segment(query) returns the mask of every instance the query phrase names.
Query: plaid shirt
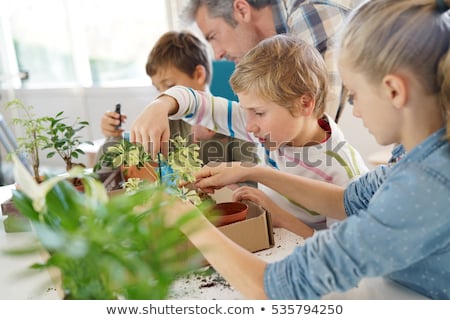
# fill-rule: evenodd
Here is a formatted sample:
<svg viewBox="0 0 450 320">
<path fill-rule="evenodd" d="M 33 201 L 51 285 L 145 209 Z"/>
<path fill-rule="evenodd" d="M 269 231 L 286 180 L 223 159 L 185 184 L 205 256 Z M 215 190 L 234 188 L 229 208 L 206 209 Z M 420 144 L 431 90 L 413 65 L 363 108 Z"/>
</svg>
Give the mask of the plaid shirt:
<svg viewBox="0 0 450 320">
<path fill-rule="evenodd" d="M 329 75 L 329 91 L 326 109 L 330 116 L 334 118 L 341 99 L 342 82 L 338 73 L 336 51 L 333 47 L 333 39 L 344 22 L 346 15 L 354 8 L 367 0 L 340 0 L 336 1 L 318 0 L 275 0 L 272 5 L 275 25 L 278 34 L 287 33 L 295 34 L 308 43 L 315 46 L 323 56 L 327 66 Z"/>
</svg>

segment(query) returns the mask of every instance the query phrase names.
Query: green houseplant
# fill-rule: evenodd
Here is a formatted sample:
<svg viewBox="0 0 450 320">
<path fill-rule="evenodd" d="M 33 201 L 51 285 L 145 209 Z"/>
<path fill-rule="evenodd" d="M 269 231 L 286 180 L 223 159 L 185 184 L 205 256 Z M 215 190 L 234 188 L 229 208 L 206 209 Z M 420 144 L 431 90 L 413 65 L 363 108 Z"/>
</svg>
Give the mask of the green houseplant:
<svg viewBox="0 0 450 320">
<path fill-rule="evenodd" d="M 20 126 L 24 131 L 24 135 L 17 138 L 17 148 L 14 152 L 21 155 L 25 155 L 32 168 L 34 179 L 39 183 L 43 181 L 44 177 L 40 171 L 40 151 L 49 148 L 53 148 L 47 157 L 51 157 L 56 153 L 60 155 L 66 163 L 66 167 L 70 169 L 73 165 L 72 158 L 78 158 L 79 154 L 84 153 L 78 147 L 81 142 L 80 137 L 76 134 L 85 127 L 89 123 L 77 120 L 74 124 L 70 126 L 63 123 L 62 112 L 58 113 L 55 117 L 37 117 L 34 112 L 34 107 L 25 105 L 20 99 L 15 99 L 7 103 L 6 108 L 11 109 L 17 112 L 16 117 L 12 119 L 13 126 Z M 9 200 L 2 204 L 2 214 L 8 216 L 5 227 L 9 232 L 21 231 L 29 229 L 29 223 L 17 209 L 12 201 Z M 82 189 L 81 181 L 73 178 L 72 183 Z"/>
<path fill-rule="evenodd" d="M 197 144 L 189 144 L 185 138 L 179 136 L 170 140 L 171 146 L 167 160 L 162 154 L 158 154 L 158 160 L 156 161 L 145 151 L 142 145 L 132 143 L 125 139 L 123 139 L 119 142 L 106 148 L 105 152 L 100 156 L 98 161 L 94 167 L 94 172 L 98 171 L 102 168 L 107 167 L 114 169 L 121 167 L 128 168 L 131 166 L 135 166 L 150 175 L 148 181 L 154 182 L 165 186 L 166 190 L 176 195 L 183 200 L 188 200 L 197 205 L 201 203 L 201 198 L 196 190 L 185 186 L 186 184 L 195 181 L 194 173 L 201 168 L 202 162 L 199 158 L 199 148 Z M 135 175 L 131 176 L 125 172 L 125 178 L 124 187 L 129 191 L 140 187 L 139 176 Z"/>
<path fill-rule="evenodd" d="M 167 161 L 169 169 L 169 184 L 176 186 L 183 185 L 175 189 L 175 192 L 181 199 L 190 201 L 194 204 L 199 205 L 204 199 L 204 195 L 200 193 L 188 184 L 195 181 L 194 173 L 200 169 L 203 163 L 199 156 L 199 146 L 193 143 L 189 144 L 186 139 L 180 136 L 176 136 L 175 138 L 170 140 L 171 144 L 171 150 L 168 155 Z"/>
<path fill-rule="evenodd" d="M 66 165 L 66 171 L 70 170 L 75 165 L 85 166 L 80 163 L 74 163 L 74 159 L 78 159 L 80 155 L 84 154 L 84 151 L 79 148 L 82 143 L 93 144 L 89 141 L 83 141 L 81 136 L 77 134 L 90 124 L 86 121 L 80 121 L 79 117 L 73 123 L 69 124 L 65 123 L 66 118 L 62 117 L 63 113 L 62 111 L 57 113 L 55 117 L 45 117 L 49 124 L 49 126 L 46 132 L 48 136 L 47 142 L 43 147 L 43 149 L 52 149 L 47 155 L 47 158 L 51 158 L 56 155 L 59 155 Z"/>
<path fill-rule="evenodd" d="M 38 117 L 34 114 L 32 106 L 26 106 L 20 99 L 15 99 L 7 103 L 6 108 L 14 110 L 18 112 L 18 116 L 12 119 L 12 124 L 24 128 L 24 135 L 17 138 L 18 148 L 15 153 L 26 154 L 33 168 L 34 176 L 37 182 L 41 179 L 39 170 L 40 166 L 40 150 L 50 150 L 47 154 L 47 158 L 51 158 L 58 154 L 66 165 L 66 170 L 70 170 L 75 165 L 85 165 L 78 163 L 74 163 L 74 159 L 78 159 L 85 152 L 78 147 L 83 143 L 92 144 L 90 141 L 84 141 L 78 133 L 90 124 L 86 121 L 80 121 L 79 117 L 73 123 L 69 124 L 64 122 L 67 118 L 62 117 L 63 112 L 59 112 L 53 117 L 46 116 Z"/>
<path fill-rule="evenodd" d="M 40 157 L 39 152 L 48 142 L 48 138 L 46 134 L 46 127 L 47 117 L 37 117 L 34 112 L 34 108 L 30 105 L 25 105 L 20 99 L 15 99 L 7 102 L 6 109 L 17 110 L 18 115 L 12 119 L 12 124 L 15 126 L 22 127 L 24 131 L 23 136 L 17 137 L 17 142 L 18 148 L 15 152 L 26 155 L 32 167 L 34 178 L 38 182 L 42 179 L 40 175 Z"/>
<path fill-rule="evenodd" d="M 45 263 L 32 265 L 36 269 L 57 268 L 61 276 L 61 284 L 67 299 L 164 299 L 168 294 L 171 283 L 181 274 L 189 271 L 198 266 L 196 256 L 191 250 L 186 250 L 186 239 L 178 229 L 183 223 L 187 223 L 190 218 L 189 214 L 171 227 L 166 226 L 163 218 L 166 210 L 176 198 L 167 194 L 162 186 L 147 183 L 132 192 L 109 197 L 103 185 L 91 175 L 85 175 L 80 167 L 69 170 L 69 177 L 80 176 L 85 186 L 85 193 L 80 193 L 61 176 L 51 177 L 40 184 L 36 183 L 14 155 L 14 167 L 16 180 L 27 187 L 13 192 L 13 200 L 18 209 L 31 220 L 35 231 L 43 247 L 50 252 L 50 257 Z M 20 255 L 28 252 L 30 248 L 14 252 Z"/>
<path fill-rule="evenodd" d="M 199 156 L 199 152 L 200 148 L 196 143 L 189 144 L 186 139 L 180 136 L 176 136 L 175 138 L 170 140 L 171 144 L 171 152 L 169 152 L 167 161 L 179 181 L 177 182 L 194 182 L 195 180 L 194 173 L 198 171 L 202 167 L 203 163 Z"/>
<path fill-rule="evenodd" d="M 139 178 L 153 182 L 158 180 L 157 174 L 153 167 L 154 167 L 154 163 L 151 157 L 144 149 L 142 145 L 132 143 L 125 139 L 123 139 L 113 145 L 107 146 L 105 151 L 99 158 L 93 169 L 94 172 L 97 172 L 103 168 L 118 169 L 122 170 L 125 180 L 132 178 Z"/>
</svg>

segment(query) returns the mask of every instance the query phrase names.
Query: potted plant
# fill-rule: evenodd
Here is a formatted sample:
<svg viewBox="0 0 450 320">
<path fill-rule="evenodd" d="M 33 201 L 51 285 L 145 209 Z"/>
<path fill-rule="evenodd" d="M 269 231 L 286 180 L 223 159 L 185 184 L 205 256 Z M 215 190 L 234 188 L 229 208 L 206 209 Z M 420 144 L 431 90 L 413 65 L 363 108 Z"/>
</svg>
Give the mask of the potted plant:
<svg viewBox="0 0 450 320">
<path fill-rule="evenodd" d="M 199 156 L 199 146 L 196 144 L 189 144 L 185 138 L 178 136 L 170 140 L 171 144 L 171 152 L 169 152 L 167 162 L 172 173 L 172 181 L 176 186 L 181 184 L 184 186 L 176 188 L 175 194 L 180 198 L 191 202 L 196 205 L 203 203 L 211 203 L 209 196 L 194 189 L 190 183 L 195 181 L 194 173 L 200 169 L 203 163 Z M 248 207 L 245 203 L 237 202 L 226 202 L 214 205 L 205 212 L 208 218 L 217 226 L 221 226 L 243 220 L 247 217 Z"/>
<path fill-rule="evenodd" d="M 195 181 L 194 173 L 200 169 L 203 163 L 199 156 L 199 146 L 194 143 L 189 144 L 186 139 L 180 136 L 176 136 L 175 138 L 170 140 L 171 144 L 171 150 L 168 155 L 167 160 L 169 174 L 166 175 L 169 185 L 176 186 L 175 192 L 181 199 L 188 200 L 197 205 L 201 203 L 206 198 L 205 195 L 194 189 L 190 183 Z"/>
<path fill-rule="evenodd" d="M 194 173 L 198 171 L 202 167 L 203 163 L 199 156 L 199 151 L 200 147 L 194 143 L 189 144 L 186 139 L 180 136 L 176 136 L 175 138 L 170 140 L 171 150 L 168 155 L 167 162 L 175 174 L 176 178 L 178 179 L 177 184 L 182 183 L 191 182 L 195 181 Z"/>
<path fill-rule="evenodd" d="M 104 153 L 99 158 L 93 169 L 94 173 L 105 167 L 112 169 L 116 169 L 120 168 L 123 174 L 125 181 L 131 178 L 137 178 L 149 181 L 150 182 L 154 182 L 158 180 L 158 176 L 154 168 L 156 165 L 149 154 L 144 149 L 142 145 L 132 143 L 126 139 L 122 139 L 117 143 L 107 147 Z"/>
<path fill-rule="evenodd" d="M 23 136 L 17 136 L 17 147 L 16 154 L 26 156 L 32 167 L 34 178 L 38 183 L 43 179 L 40 173 L 40 159 L 39 152 L 48 142 L 48 138 L 46 134 L 47 125 L 46 127 L 47 117 L 37 117 L 34 112 L 34 108 L 30 105 L 26 106 L 20 99 L 14 99 L 7 103 L 6 108 L 14 110 L 18 112 L 18 116 L 12 119 L 12 124 L 15 126 L 19 126 L 24 129 Z"/>
<path fill-rule="evenodd" d="M 184 138 L 178 135 L 174 139 L 170 139 L 170 150 L 166 159 L 162 154 L 158 154 L 158 161 L 153 161 L 148 153 L 146 153 L 141 145 L 134 144 L 125 139 L 113 146 L 109 146 L 99 159 L 94 169 L 95 172 L 104 166 L 115 168 L 131 163 L 142 168 L 148 163 L 154 163 L 148 169 L 151 173 L 151 179 L 143 179 L 145 180 L 164 186 L 166 191 L 185 201 L 188 201 L 197 206 L 204 203 L 206 205 L 213 202 L 207 194 L 201 192 L 193 187 L 191 183 L 195 181 L 194 173 L 200 169 L 203 163 L 199 156 L 199 146 L 194 143 L 190 143 Z M 211 205 L 205 212 L 209 219 L 217 224 L 222 225 L 245 219 L 248 211 L 247 205 L 239 202 L 232 202 L 216 206 Z M 143 180 L 138 176 L 125 175 L 125 180 L 122 187 L 128 192 L 137 190 L 141 187 Z M 152 167 L 157 167 L 155 171 Z"/>
<path fill-rule="evenodd" d="M 171 146 L 167 159 L 162 154 L 158 154 L 158 158 L 156 162 L 144 149 L 142 145 L 132 143 L 124 138 L 119 142 L 106 148 L 105 152 L 100 156 L 98 161 L 94 167 L 94 172 L 98 172 L 102 168 L 107 167 L 113 169 L 122 168 L 124 176 L 124 187 L 128 190 L 133 190 L 139 187 L 139 179 L 157 183 L 165 186 L 166 190 L 184 200 L 188 200 L 197 205 L 202 201 L 196 189 L 184 185 L 194 181 L 194 173 L 201 168 L 202 162 L 199 158 L 199 148 L 197 144 L 188 144 L 187 140 L 179 136 L 170 140 Z"/>
<path fill-rule="evenodd" d="M 82 143 L 93 144 L 89 141 L 83 141 L 81 136 L 77 134 L 90 124 L 86 121 L 82 121 L 77 117 L 73 124 L 68 125 L 64 122 L 67 118 L 62 117 L 64 111 L 58 112 L 55 117 L 46 117 L 46 119 L 49 123 L 49 126 L 46 132 L 48 136 L 47 142 L 43 147 L 43 149 L 52 149 L 47 155 L 47 158 L 51 158 L 56 155 L 59 155 L 66 165 L 66 170 L 69 171 L 73 166 L 78 165 L 85 167 L 85 165 L 81 163 L 74 163 L 74 159 L 78 159 L 80 155 L 84 154 L 84 151 L 79 148 Z"/>
<path fill-rule="evenodd" d="M 167 194 L 161 185 L 147 183 L 130 193 L 123 193 L 109 198 L 103 184 L 85 173 L 80 167 L 69 170 L 68 177 L 81 177 L 85 186 L 85 193 L 80 193 L 60 175 L 46 180 L 41 184 L 35 183 L 19 161 L 14 156 L 15 176 L 26 187 L 13 193 L 13 200 L 19 210 L 31 220 L 36 234 L 42 245 L 51 255 L 45 263 L 32 265 L 37 269 L 56 268 L 59 272 L 65 297 L 69 299 L 164 299 L 168 294 L 171 283 L 180 275 L 198 266 L 199 261 L 193 251 L 187 249 L 187 240 L 178 229 L 181 225 L 188 222 L 190 218 L 189 214 L 172 227 L 166 226 L 163 218 L 168 206 L 175 202 L 175 197 Z M 16 251 L 15 254 L 23 254 L 31 250 L 25 247 L 22 251 Z"/>
<path fill-rule="evenodd" d="M 17 112 L 15 117 L 12 118 L 11 122 L 13 126 L 22 128 L 22 134 L 16 137 L 17 147 L 13 152 L 27 161 L 24 161 L 30 165 L 34 180 L 38 183 L 42 182 L 44 178 L 40 173 L 40 151 L 47 142 L 48 138 L 45 134 L 46 130 L 46 117 L 38 117 L 34 112 L 34 108 L 30 105 L 25 105 L 20 99 L 15 99 L 8 102 L 4 108 Z M 30 230 L 30 226 L 28 221 L 17 209 L 12 201 L 9 200 L 1 204 L 2 213 L 7 219 L 3 221 L 6 232 L 20 232 Z M 13 154 L 8 154 L 9 158 Z"/>
</svg>

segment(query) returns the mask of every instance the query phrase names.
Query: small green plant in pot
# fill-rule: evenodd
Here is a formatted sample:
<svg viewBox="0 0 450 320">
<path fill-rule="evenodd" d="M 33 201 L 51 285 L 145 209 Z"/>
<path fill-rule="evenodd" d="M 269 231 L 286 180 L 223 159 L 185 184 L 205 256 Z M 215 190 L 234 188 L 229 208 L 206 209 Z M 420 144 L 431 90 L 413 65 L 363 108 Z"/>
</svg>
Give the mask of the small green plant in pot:
<svg viewBox="0 0 450 320">
<path fill-rule="evenodd" d="M 62 160 L 63 160 L 66 166 L 66 170 L 69 171 L 73 166 L 77 165 L 86 166 L 83 164 L 73 162 L 80 157 L 79 156 L 84 154 L 84 151 L 79 148 L 82 143 L 92 144 L 92 142 L 82 140 L 82 137 L 78 133 L 90 124 L 86 121 L 82 121 L 78 118 L 73 122 L 75 123 L 68 124 L 64 122 L 68 118 L 62 117 L 63 112 L 58 112 L 55 117 L 47 117 L 47 121 L 49 122 L 49 127 L 47 131 L 48 138 L 47 142 L 42 149 L 52 149 L 47 155 L 47 158 L 51 158 L 58 154 Z"/>
<path fill-rule="evenodd" d="M 122 170 L 125 180 L 132 178 L 140 178 L 152 182 L 158 181 L 158 176 L 154 168 L 157 164 L 153 160 L 151 156 L 145 151 L 142 145 L 132 143 L 124 138 L 118 142 L 109 146 L 105 146 L 105 151 L 99 158 L 92 171 L 97 172 L 101 169 L 105 168 L 116 169 L 120 168 Z"/>
<path fill-rule="evenodd" d="M 203 163 L 199 156 L 199 152 L 200 148 L 198 145 L 193 143 L 189 144 L 186 139 L 180 136 L 176 136 L 175 138 L 170 140 L 171 151 L 168 155 L 167 161 L 169 165 L 175 174 L 178 183 L 194 182 L 195 180 L 194 173 L 198 171 L 202 167 Z"/>
<path fill-rule="evenodd" d="M 178 136 L 170 140 L 171 151 L 169 153 L 167 159 L 168 169 L 166 170 L 169 172 L 165 175 L 166 183 L 174 187 L 174 191 L 177 196 L 182 199 L 191 201 L 193 204 L 198 205 L 204 200 L 199 192 L 192 187 L 191 183 L 195 181 L 194 173 L 200 169 L 203 163 L 199 156 L 199 146 L 193 143 L 189 144 L 186 139 L 180 136 Z"/>
<path fill-rule="evenodd" d="M 30 182 L 31 177 L 15 157 L 15 177 L 28 187 L 14 192 L 13 199 L 18 209 L 31 220 L 36 234 L 44 248 L 50 252 L 50 257 L 46 262 L 33 265 L 36 269 L 57 268 L 61 276 L 61 282 L 66 298 L 73 299 L 163 299 L 167 297 L 172 282 L 179 276 L 198 266 L 199 260 L 195 252 L 187 249 L 187 240 L 179 230 L 180 226 L 190 221 L 192 215 L 188 214 L 173 226 L 169 227 L 165 224 L 164 215 L 176 198 L 167 194 L 162 186 L 155 184 L 145 184 L 131 193 L 123 193 L 112 197 L 108 197 L 104 186 L 92 176 L 84 175 L 82 168 L 76 168 L 69 171 L 69 177 L 80 176 L 85 186 L 85 193 L 80 193 L 61 176 L 52 177 L 39 185 Z M 29 252 L 30 248 L 24 248 L 23 252 L 15 251 L 16 255 Z"/>
<path fill-rule="evenodd" d="M 23 136 L 17 136 L 17 142 L 18 148 L 15 153 L 25 155 L 32 167 L 34 178 L 37 182 L 41 181 L 40 168 L 40 158 L 39 151 L 48 144 L 48 138 L 46 134 L 47 126 L 47 117 L 37 117 L 32 106 L 31 105 L 27 106 L 20 99 L 15 99 L 8 102 L 5 109 L 10 109 L 15 111 L 18 113 L 17 117 L 12 119 L 12 125 L 20 127 L 24 130 Z"/>
<path fill-rule="evenodd" d="M 107 146 L 105 152 L 100 156 L 98 161 L 94 167 L 94 173 L 105 167 L 113 169 L 120 167 L 125 167 L 128 169 L 132 165 L 136 166 L 145 173 L 147 172 L 151 175 L 146 181 L 155 182 L 164 186 L 168 192 L 176 195 L 183 200 L 187 200 L 196 205 L 200 204 L 202 200 L 196 190 L 186 185 L 194 181 L 194 173 L 201 168 L 202 162 L 199 156 L 199 146 L 196 144 L 189 144 L 185 138 L 178 136 L 170 140 L 170 150 L 167 159 L 160 153 L 156 162 L 145 150 L 142 145 L 135 144 L 125 139 L 111 146 Z M 125 179 L 124 186 L 129 191 L 140 187 L 138 179 L 141 178 L 137 175 L 130 176 L 125 170 L 124 175 Z"/>
</svg>

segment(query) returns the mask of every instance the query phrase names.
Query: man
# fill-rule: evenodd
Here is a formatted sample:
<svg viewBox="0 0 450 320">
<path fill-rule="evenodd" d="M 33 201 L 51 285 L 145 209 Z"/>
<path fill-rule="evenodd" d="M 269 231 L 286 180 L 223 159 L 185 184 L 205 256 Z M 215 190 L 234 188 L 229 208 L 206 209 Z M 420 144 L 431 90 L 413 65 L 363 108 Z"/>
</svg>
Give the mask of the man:
<svg viewBox="0 0 450 320">
<path fill-rule="evenodd" d="M 339 115 L 338 109 L 341 101 L 342 82 L 338 74 L 333 43 L 334 38 L 348 13 L 365 0 L 338 0 L 334 1 L 296 0 L 189 0 L 183 11 L 183 18 L 188 22 L 195 22 L 214 51 L 215 59 L 226 59 L 236 62 L 263 39 L 268 38 L 277 34 L 288 33 L 294 34 L 317 48 L 324 58 L 327 66 L 330 86 L 327 101 L 327 113 L 337 120 Z"/>
</svg>

